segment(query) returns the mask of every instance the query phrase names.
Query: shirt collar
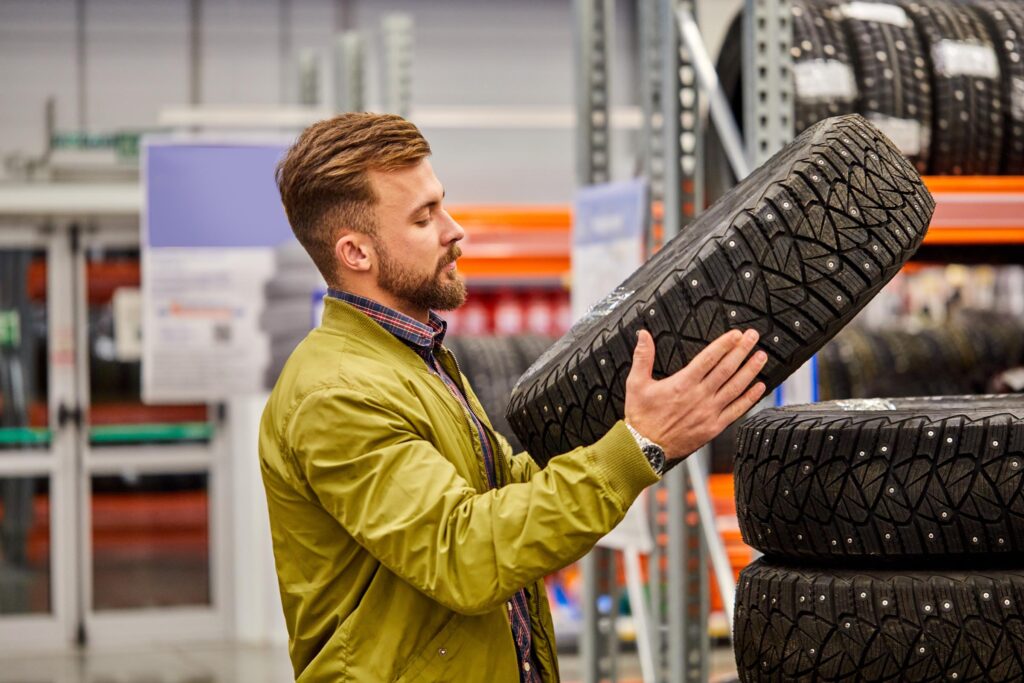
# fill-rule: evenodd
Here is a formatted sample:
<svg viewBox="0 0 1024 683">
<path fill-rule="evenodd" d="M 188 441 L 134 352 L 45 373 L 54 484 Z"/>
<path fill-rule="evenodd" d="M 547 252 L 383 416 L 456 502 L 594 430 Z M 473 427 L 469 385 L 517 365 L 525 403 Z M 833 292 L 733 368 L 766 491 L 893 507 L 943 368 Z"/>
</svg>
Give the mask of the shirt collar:
<svg viewBox="0 0 1024 683">
<path fill-rule="evenodd" d="M 447 323 L 433 311 L 429 311 L 428 324 L 424 324 L 400 312 L 368 298 L 332 288 L 328 290 L 328 295 L 347 303 L 368 316 L 397 338 L 421 351 L 432 351 L 442 344 L 446 333 Z"/>
</svg>

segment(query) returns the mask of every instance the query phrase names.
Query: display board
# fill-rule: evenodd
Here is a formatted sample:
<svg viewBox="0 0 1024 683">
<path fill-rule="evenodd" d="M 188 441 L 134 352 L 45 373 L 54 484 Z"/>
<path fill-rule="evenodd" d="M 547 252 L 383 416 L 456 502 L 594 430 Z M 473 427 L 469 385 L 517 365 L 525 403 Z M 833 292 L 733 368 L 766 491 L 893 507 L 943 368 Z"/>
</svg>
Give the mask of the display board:
<svg viewBox="0 0 1024 683">
<path fill-rule="evenodd" d="M 215 401 L 264 390 L 265 371 L 271 357 L 271 340 L 266 328 L 266 286 L 278 275 L 278 250 L 295 244 L 275 182 L 275 167 L 287 147 L 286 143 L 220 143 L 147 137 L 143 147 L 144 208 L 141 221 L 142 275 L 142 389 L 145 402 L 162 403 Z"/>
</svg>

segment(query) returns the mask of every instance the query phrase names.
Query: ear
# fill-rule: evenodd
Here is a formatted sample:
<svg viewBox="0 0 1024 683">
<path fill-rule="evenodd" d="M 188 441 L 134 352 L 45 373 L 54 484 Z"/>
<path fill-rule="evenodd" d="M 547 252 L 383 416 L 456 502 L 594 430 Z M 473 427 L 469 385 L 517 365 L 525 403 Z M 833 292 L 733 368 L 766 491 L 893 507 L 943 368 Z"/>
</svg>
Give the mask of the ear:
<svg viewBox="0 0 1024 683">
<path fill-rule="evenodd" d="M 343 271 L 366 272 L 370 270 L 373 262 L 374 254 L 372 242 L 367 235 L 355 232 L 344 232 L 335 244 L 335 253 L 337 261 Z"/>
</svg>

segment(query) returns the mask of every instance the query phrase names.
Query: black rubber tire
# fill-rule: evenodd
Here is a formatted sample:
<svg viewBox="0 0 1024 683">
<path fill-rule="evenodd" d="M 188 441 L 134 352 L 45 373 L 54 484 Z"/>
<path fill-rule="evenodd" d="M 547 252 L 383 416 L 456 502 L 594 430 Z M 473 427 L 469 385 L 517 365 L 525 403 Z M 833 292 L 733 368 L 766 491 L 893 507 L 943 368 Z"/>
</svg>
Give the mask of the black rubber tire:
<svg viewBox="0 0 1024 683">
<path fill-rule="evenodd" d="M 735 466 L 735 486 L 739 524 L 745 542 L 770 556 L 791 559 L 896 561 L 965 555 L 1024 555 L 1024 397 L 982 396 L 853 400 L 765 409 L 740 425 Z"/>
<path fill-rule="evenodd" d="M 944 41 L 964 42 L 992 48 L 992 43 L 982 22 L 969 7 L 938 0 L 903 1 L 902 5 L 911 17 L 924 45 L 932 79 L 933 107 L 933 123 L 929 172 L 935 174 L 995 174 L 999 172 L 1004 123 L 1003 119 L 1000 77 L 997 73 L 993 78 L 960 74 L 949 76 L 936 71 L 934 56 L 937 46 Z"/>
<path fill-rule="evenodd" d="M 902 149 L 921 174 L 928 168 L 932 120 L 932 102 L 931 85 L 924 48 L 912 25 L 902 26 L 888 22 L 870 21 L 845 16 L 838 7 L 832 13 L 842 21 L 843 28 L 852 45 L 853 62 L 856 68 L 859 97 L 856 110 L 878 126 L 884 132 L 893 130 L 889 126 L 903 122 L 903 128 L 915 122 L 920 127 L 917 145 L 904 143 Z"/>
<path fill-rule="evenodd" d="M 822 98 L 813 92 L 801 92 L 801 79 L 794 77 L 794 130 L 798 134 L 818 121 L 829 117 L 854 112 L 857 98 L 852 58 L 846 35 L 840 23 L 834 19 L 826 3 L 813 0 L 792 0 L 791 9 L 793 20 L 793 37 L 791 49 L 794 73 L 807 63 L 829 63 L 848 69 L 852 88 L 842 95 Z"/>
<path fill-rule="evenodd" d="M 1002 174 L 1017 175 L 1024 173 L 1024 54 L 1021 42 L 1024 37 L 1024 7 L 1018 2 L 1009 2 L 1002 0 L 979 0 L 972 5 L 988 30 L 998 58 L 1002 77 L 1001 92 L 1005 139 L 1000 167 Z"/>
<path fill-rule="evenodd" d="M 857 114 L 823 120 L 809 129 L 726 194 L 602 301 L 530 367 L 514 388 L 507 413 L 512 428 L 537 462 L 544 465 L 551 457 L 597 440 L 623 415 L 625 385 L 639 328 L 650 330 L 657 346 L 655 374 L 661 378 L 683 367 L 711 341 L 731 328 L 755 328 L 769 357 L 760 377 L 770 390 L 786 378 L 848 322 L 899 269 L 921 243 L 935 204 L 913 167 L 884 136 Z"/>
<path fill-rule="evenodd" d="M 739 678 L 745 683 L 790 681 L 907 683 L 952 682 L 1020 683 L 1024 678 L 1024 570 L 920 571 L 902 572 L 811 569 L 781 566 L 761 559 L 742 570 L 736 600 L 734 645 Z"/>
<path fill-rule="evenodd" d="M 468 378 L 494 429 L 509 440 L 515 450 L 522 449 L 503 413 L 515 381 L 526 367 L 521 361 L 515 336 L 468 336 L 458 340 L 455 348 L 449 348 L 455 353 L 461 369 Z"/>
</svg>

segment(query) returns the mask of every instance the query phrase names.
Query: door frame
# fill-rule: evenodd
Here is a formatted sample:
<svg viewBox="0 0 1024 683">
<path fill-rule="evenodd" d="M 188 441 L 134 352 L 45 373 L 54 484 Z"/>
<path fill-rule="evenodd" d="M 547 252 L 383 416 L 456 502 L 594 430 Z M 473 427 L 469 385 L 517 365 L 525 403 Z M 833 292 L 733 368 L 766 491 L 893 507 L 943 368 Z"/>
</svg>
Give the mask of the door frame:
<svg viewBox="0 0 1024 683">
<path fill-rule="evenodd" d="M 82 455 L 75 482 L 79 511 L 78 537 L 81 541 L 79 560 L 81 618 L 88 644 L 98 646 L 161 642 L 172 643 L 227 639 L 231 603 L 230 586 L 230 512 L 229 461 L 223 421 L 218 418 L 214 436 L 208 443 L 117 446 L 92 446 L 87 428 L 80 430 L 78 448 Z M 199 473 L 207 475 L 209 536 L 210 605 L 96 611 L 93 605 L 91 526 L 91 478 L 95 475 L 120 474 L 127 471 L 140 475 Z M 86 272 L 88 252 L 93 249 L 139 248 L 140 241 L 137 222 L 129 221 L 90 226 L 81 233 L 80 248 L 75 255 L 77 317 L 76 324 L 78 356 L 76 362 L 80 406 L 90 406 L 88 311 Z M 212 405 L 210 414 L 216 416 L 219 411 Z"/>
<path fill-rule="evenodd" d="M 77 392 L 74 362 L 75 350 L 71 245 L 67 231 L 56 229 L 52 223 L 4 225 L 0 231 L 0 249 L 44 250 L 47 263 L 47 308 L 48 410 L 49 445 L 37 453 L 16 455 L 0 450 L 0 477 L 40 476 L 49 479 L 50 581 L 50 614 L 0 616 L 0 653 L 61 648 L 74 640 L 76 633 L 74 584 L 75 580 L 73 480 L 71 473 L 75 459 L 74 445 L 77 430 L 71 422 L 62 423 L 60 406 L 74 408 Z"/>
</svg>

